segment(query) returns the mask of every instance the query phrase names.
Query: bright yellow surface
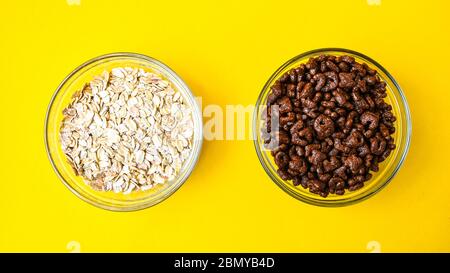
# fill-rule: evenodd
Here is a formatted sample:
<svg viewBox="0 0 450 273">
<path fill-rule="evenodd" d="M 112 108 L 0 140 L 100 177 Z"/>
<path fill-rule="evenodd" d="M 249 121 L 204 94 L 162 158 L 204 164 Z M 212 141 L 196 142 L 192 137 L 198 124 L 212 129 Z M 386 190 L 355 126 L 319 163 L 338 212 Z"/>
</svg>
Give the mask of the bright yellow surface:
<svg viewBox="0 0 450 273">
<path fill-rule="evenodd" d="M 189 251 L 297 252 L 347 251 L 368 252 L 371 245 L 379 245 L 382 251 L 450 251 L 450 150 L 449 145 L 450 89 L 449 85 L 450 59 L 450 4 L 446 1 L 403 1 L 381 0 L 325 1 L 247 1 L 137 1 L 108 1 L 80 0 L 80 5 L 67 5 L 78 0 L 59 1 L 4 1 L 0 8 L 0 93 L 0 174 L 0 251 L 49 251 L 66 252 L 79 244 L 81 252 L 100 251 L 168 252 Z M 150 55 L 171 66 L 207 104 L 253 104 L 266 80 L 286 60 L 300 53 L 320 47 L 343 47 L 362 52 L 378 61 L 394 75 L 404 90 L 411 108 L 413 123 L 412 145 L 404 166 L 389 186 L 374 197 L 354 206 L 334 209 L 314 207 L 295 200 L 280 190 L 268 177 L 260 165 L 251 141 L 205 141 L 200 161 L 190 178 L 182 188 L 166 201 L 152 208 L 133 213 L 116 213 L 98 209 L 78 199 L 57 178 L 47 158 L 44 145 L 44 120 L 47 106 L 56 87 L 71 70 L 86 60 L 102 54 L 119 51 L 130 51 Z"/>
</svg>

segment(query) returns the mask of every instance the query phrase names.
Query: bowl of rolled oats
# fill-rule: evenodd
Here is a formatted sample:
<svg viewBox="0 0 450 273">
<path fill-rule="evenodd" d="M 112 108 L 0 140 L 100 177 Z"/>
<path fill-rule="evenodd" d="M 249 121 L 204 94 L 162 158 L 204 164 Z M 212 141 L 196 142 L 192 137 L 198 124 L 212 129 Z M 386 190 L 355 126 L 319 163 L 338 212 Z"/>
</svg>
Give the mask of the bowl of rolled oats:
<svg viewBox="0 0 450 273">
<path fill-rule="evenodd" d="M 202 147 L 202 120 L 201 111 L 192 92 L 179 76 L 167 66 L 156 60 L 144 55 L 132 53 L 114 53 L 95 58 L 84 63 L 67 76 L 59 86 L 52 98 L 47 112 L 45 128 L 45 138 L 47 153 L 55 171 L 62 181 L 72 192 L 83 200 L 100 208 L 117 211 L 130 211 L 142 209 L 152 206 L 164 200 L 174 193 L 187 179 L 196 165 Z"/>
</svg>

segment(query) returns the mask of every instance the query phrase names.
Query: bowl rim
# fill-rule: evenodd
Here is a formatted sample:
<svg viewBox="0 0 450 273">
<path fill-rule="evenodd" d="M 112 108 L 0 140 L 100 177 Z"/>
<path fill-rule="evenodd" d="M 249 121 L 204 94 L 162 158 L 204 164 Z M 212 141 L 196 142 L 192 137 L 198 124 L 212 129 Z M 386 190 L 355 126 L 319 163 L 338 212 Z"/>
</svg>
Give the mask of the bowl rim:
<svg viewBox="0 0 450 273">
<path fill-rule="evenodd" d="M 322 207 L 340 207 L 352 205 L 358 203 L 367 199 L 379 192 L 389 184 L 401 167 L 408 153 L 410 147 L 412 127 L 412 121 L 409 106 L 406 97 L 397 81 L 394 78 L 383 66 L 373 59 L 359 52 L 349 49 L 334 47 L 328 48 L 320 48 L 307 51 L 293 57 L 286 61 L 277 69 L 271 75 L 264 85 L 258 96 L 255 106 L 255 110 L 253 116 L 253 141 L 257 156 L 266 173 L 277 186 L 292 197 L 307 204 Z M 393 83 L 399 94 L 401 99 L 399 103 L 403 104 L 404 108 L 403 110 L 406 117 L 406 122 L 405 127 L 406 129 L 405 144 L 403 153 L 396 155 L 401 157 L 398 163 L 383 183 L 372 191 L 367 192 L 365 195 L 352 197 L 355 199 L 342 199 L 329 201 L 317 199 L 318 200 L 312 199 L 302 194 L 295 192 L 285 185 L 280 183 L 268 168 L 263 158 L 262 151 L 259 146 L 258 137 L 258 132 L 257 123 L 259 122 L 258 117 L 259 111 L 258 107 L 260 106 L 264 96 L 264 91 L 271 87 L 269 85 L 275 78 L 279 77 L 279 73 L 290 65 L 303 58 L 321 53 L 326 53 L 329 52 L 345 53 L 354 55 L 368 61 L 382 71 L 389 79 Z"/>
<path fill-rule="evenodd" d="M 69 184 L 58 169 L 51 154 L 48 138 L 48 132 L 50 113 L 55 100 L 62 88 L 74 75 L 87 66 L 103 60 L 124 57 L 140 59 L 154 64 L 175 78 L 179 83 L 190 95 L 195 102 L 195 97 L 193 91 L 180 76 L 168 66 L 162 62 L 152 57 L 140 53 L 128 52 L 114 52 L 105 54 L 89 59 L 76 67 L 60 82 L 53 94 L 47 107 L 44 126 L 44 138 L 46 153 L 54 171 L 63 184 L 75 195 L 80 199 L 89 204 L 102 209 L 115 212 L 130 212 L 142 210 L 156 205 L 167 199 L 177 191 L 187 180 L 197 165 L 202 150 L 203 142 L 203 121 L 200 107 L 197 102 L 193 106 L 200 114 L 200 125 L 198 129 L 200 136 L 198 143 L 197 151 L 192 160 L 192 168 L 189 169 L 181 180 L 172 189 L 156 199 L 147 201 L 140 204 L 129 206 L 115 206 L 109 202 L 106 204 L 100 203 L 85 196 Z"/>
</svg>

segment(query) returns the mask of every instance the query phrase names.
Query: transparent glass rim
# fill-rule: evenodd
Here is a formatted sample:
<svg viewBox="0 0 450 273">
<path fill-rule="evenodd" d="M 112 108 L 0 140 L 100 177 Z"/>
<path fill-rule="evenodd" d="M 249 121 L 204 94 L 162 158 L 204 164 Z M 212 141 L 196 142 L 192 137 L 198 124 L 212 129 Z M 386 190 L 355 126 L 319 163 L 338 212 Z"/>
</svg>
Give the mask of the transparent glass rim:
<svg viewBox="0 0 450 273">
<path fill-rule="evenodd" d="M 255 150 L 259 160 L 265 171 L 274 183 L 285 192 L 296 199 L 305 203 L 312 205 L 324 207 L 339 207 L 346 206 L 358 203 L 367 199 L 379 192 L 388 185 L 398 172 L 403 164 L 409 150 L 411 138 L 412 124 L 409 107 L 405 96 L 399 84 L 389 72 L 381 65 L 376 61 L 369 57 L 361 53 L 352 50 L 341 48 L 319 48 L 302 53 L 288 60 L 282 65 L 272 74 L 263 87 L 257 99 L 256 105 L 256 109 L 253 115 L 253 125 L 252 127 Z M 276 176 L 271 172 L 264 159 L 263 152 L 260 147 L 259 138 L 258 118 L 260 113 L 260 107 L 264 99 L 265 91 L 270 88 L 270 83 L 279 77 L 281 71 L 300 60 L 306 58 L 314 56 L 318 54 L 333 52 L 345 54 L 351 54 L 366 60 L 376 67 L 385 74 L 394 85 L 395 89 L 398 93 L 401 99 L 401 103 L 404 108 L 403 110 L 406 117 L 406 137 L 403 152 L 396 156 L 400 156 L 399 162 L 383 183 L 382 183 L 372 191 L 368 191 L 366 195 L 357 196 L 357 198 L 346 198 L 344 194 L 338 202 L 336 200 L 328 201 L 325 197 L 323 200 L 317 199 L 313 199 L 305 195 L 300 194 L 292 190 L 284 184 L 279 182 Z"/>
<path fill-rule="evenodd" d="M 46 152 L 53 169 L 63 184 L 75 195 L 82 200 L 96 207 L 111 211 L 121 212 L 136 211 L 148 208 L 158 204 L 165 200 L 177 191 L 186 181 L 191 174 L 198 162 L 201 152 L 203 141 L 203 124 L 201 112 L 199 106 L 196 102 L 194 94 L 187 84 L 183 81 L 181 77 L 168 66 L 156 59 L 143 54 L 130 52 L 116 52 L 114 53 L 104 54 L 86 61 L 77 67 L 64 78 L 58 86 L 52 96 L 49 104 L 47 108 L 44 127 L 44 137 Z M 117 58 L 132 58 L 151 63 L 159 67 L 176 80 L 188 96 L 192 104 L 193 110 L 193 118 L 197 120 L 198 128 L 193 128 L 200 137 L 194 141 L 193 157 L 190 162 L 184 162 L 190 165 L 187 170 L 179 180 L 176 180 L 176 185 L 162 195 L 155 199 L 149 199 L 141 203 L 129 206 L 118 206 L 112 203 L 104 204 L 86 196 L 73 187 L 64 177 L 57 166 L 50 150 L 48 138 L 48 134 L 50 114 L 55 101 L 58 95 L 68 81 L 79 72 L 88 66 L 92 65 L 99 62 Z"/>
</svg>

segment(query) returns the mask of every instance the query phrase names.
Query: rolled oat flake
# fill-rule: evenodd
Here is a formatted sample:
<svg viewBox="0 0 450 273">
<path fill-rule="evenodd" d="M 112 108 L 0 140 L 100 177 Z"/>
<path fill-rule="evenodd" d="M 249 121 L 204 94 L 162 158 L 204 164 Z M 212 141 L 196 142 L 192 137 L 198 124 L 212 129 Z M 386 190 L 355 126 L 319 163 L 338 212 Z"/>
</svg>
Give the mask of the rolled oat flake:
<svg viewBox="0 0 450 273">
<path fill-rule="evenodd" d="M 174 180 L 192 151 L 193 129 L 192 108 L 178 91 L 172 88 L 171 84 L 156 74 L 140 69 L 127 67 L 123 68 L 117 67 L 96 77 L 73 96 L 71 102 L 64 110 L 60 133 L 62 149 L 75 173 L 83 178 L 86 183 L 96 190 L 128 193 L 139 190 L 149 190 L 157 184 L 162 184 Z"/>
</svg>

